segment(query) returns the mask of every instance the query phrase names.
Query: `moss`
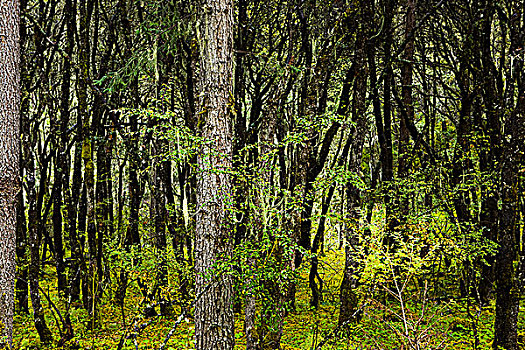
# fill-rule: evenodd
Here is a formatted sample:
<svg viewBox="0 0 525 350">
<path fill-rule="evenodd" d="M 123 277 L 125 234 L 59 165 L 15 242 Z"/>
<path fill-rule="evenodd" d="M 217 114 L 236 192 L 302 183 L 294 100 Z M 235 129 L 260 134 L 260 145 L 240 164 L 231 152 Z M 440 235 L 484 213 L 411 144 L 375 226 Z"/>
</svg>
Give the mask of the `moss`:
<svg viewBox="0 0 525 350">
<path fill-rule="evenodd" d="M 87 160 L 91 158 L 91 153 L 92 155 L 91 148 L 91 143 L 87 138 L 83 141 L 81 156 L 82 154 L 82 159 Z"/>
</svg>

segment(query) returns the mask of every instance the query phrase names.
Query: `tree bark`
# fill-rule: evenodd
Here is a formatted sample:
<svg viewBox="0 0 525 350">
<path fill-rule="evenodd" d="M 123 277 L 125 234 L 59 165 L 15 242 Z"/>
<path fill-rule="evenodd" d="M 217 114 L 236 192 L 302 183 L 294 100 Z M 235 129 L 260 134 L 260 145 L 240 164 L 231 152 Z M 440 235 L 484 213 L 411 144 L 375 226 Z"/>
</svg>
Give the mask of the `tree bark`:
<svg viewBox="0 0 525 350">
<path fill-rule="evenodd" d="M 27 230 L 26 207 L 24 201 L 23 191 L 20 191 L 18 195 L 19 196 L 18 203 L 16 249 L 16 256 L 17 278 L 15 284 L 16 295 L 18 311 L 29 314 L 29 305 L 28 301 L 29 297 L 28 270 L 28 243 Z M 20 2 L 21 15 L 20 22 L 20 72 L 24 71 L 26 67 L 26 62 L 27 58 L 22 55 L 24 45 L 27 39 L 27 35 L 26 24 L 23 18 L 23 12 L 26 11 L 26 0 Z M 21 97 L 20 118 L 20 133 L 22 136 L 24 127 L 22 123 L 22 115 L 27 114 L 29 110 L 29 97 Z M 20 150 L 20 170 L 19 168 L 20 179 L 23 179 L 25 167 L 25 160 L 23 156 L 23 146 L 21 141 Z M 21 75 L 20 87 L 21 91 L 27 89 L 30 84 L 29 74 Z"/>
<path fill-rule="evenodd" d="M 406 5 L 405 31 L 404 35 L 407 43 L 403 55 L 403 63 L 401 67 L 402 93 L 402 98 L 403 106 L 399 107 L 404 108 L 407 118 L 403 117 L 403 113 L 399 113 L 400 117 L 398 172 L 398 179 L 401 180 L 408 178 L 410 165 L 409 156 L 409 131 L 406 119 L 413 121 L 415 117 L 412 92 L 413 78 L 414 55 L 415 43 L 413 32 L 415 26 L 416 10 L 416 0 L 407 0 Z M 409 202 L 409 198 L 408 194 L 402 191 L 398 193 L 400 209 L 398 215 L 403 223 L 408 213 Z"/>
<path fill-rule="evenodd" d="M 0 68 L 0 125 L 2 129 L 0 136 L 0 239 L 2 243 L 0 250 L 0 348 L 7 347 L 12 348 L 12 337 L 14 304 L 16 221 L 17 213 L 16 206 L 17 195 L 20 189 L 19 168 L 19 129 L 20 107 L 20 77 L 19 66 L 20 62 L 19 27 L 20 23 L 19 0 L 0 0 L 0 59 L 1 63 Z"/>
<path fill-rule="evenodd" d="M 405 31 L 404 35 L 407 42 L 403 55 L 403 63 L 401 67 L 402 91 L 402 96 L 403 106 L 410 121 L 414 119 L 414 110 L 412 94 L 413 74 L 413 65 L 415 42 L 414 37 L 412 33 L 415 25 L 415 0 L 407 0 L 406 5 Z M 409 168 L 408 155 L 409 131 L 405 118 L 400 117 L 400 123 L 398 172 L 398 176 L 401 180 L 407 177 Z M 401 214 L 406 216 L 408 208 L 408 201 L 401 200 Z M 402 198 L 406 196 L 401 193 Z"/>
<path fill-rule="evenodd" d="M 232 192 L 232 184 L 230 172 L 232 167 L 232 127 L 230 111 L 233 107 L 230 98 L 233 93 L 233 0 L 205 0 L 203 4 L 201 16 L 202 24 L 200 31 L 200 61 L 201 83 L 200 110 L 197 115 L 201 123 L 203 144 L 198 158 L 197 201 L 195 251 L 196 296 L 195 309 L 196 350 L 233 349 L 234 343 L 234 321 L 232 303 L 232 281 L 229 273 L 232 250 L 232 233 L 230 216 Z"/>
<path fill-rule="evenodd" d="M 338 322 L 341 325 L 357 319 L 357 311 L 358 301 L 355 289 L 357 285 L 357 281 L 354 275 L 357 267 L 357 253 L 355 250 L 359 243 L 358 230 L 356 229 L 359 219 L 358 209 L 361 203 L 361 194 L 359 189 L 350 182 L 346 185 L 347 212 L 348 218 L 351 223 L 346 228 L 345 266 L 343 274 L 343 278 L 340 288 L 340 310 Z M 361 24 L 362 33 L 358 38 L 356 44 L 356 64 L 354 83 L 354 94 L 352 104 L 352 121 L 356 123 L 352 129 L 350 137 L 351 147 L 351 154 L 348 164 L 348 170 L 353 172 L 359 175 L 362 161 L 362 151 L 364 143 L 364 136 L 366 132 L 365 103 L 366 96 L 367 68 L 365 57 L 365 47 L 367 28 L 363 28 L 366 24 Z M 345 150 L 342 154 L 346 155 L 349 151 Z M 366 19 L 366 10 L 362 10 Z"/>
<path fill-rule="evenodd" d="M 507 140 L 511 140 L 509 144 L 505 145 L 505 153 L 502 164 L 501 194 L 502 204 L 498 229 L 499 237 L 499 249 L 496 258 L 496 309 L 494 335 L 493 349 L 503 348 L 507 350 L 518 350 L 518 331 L 517 326 L 519 306 L 519 295 L 516 270 L 514 264 L 517 258 L 517 239 L 519 231 L 518 188 L 519 179 L 518 166 L 521 162 L 519 154 L 523 137 L 523 125 L 525 108 L 521 107 L 521 111 L 513 114 L 505 125 Z M 522 90 L 519 104 L 525 107 L 525 95 Z"/>
<path fill-rule="evenodd" d="M 523 164 L 523 157 L 525 137 L 525 77 L 523 73 L 523 59 L 517 59 L 512 62 L 507 73 L 506 80 L 508 84 L 505 93 L 505 100 L 508 104 L 504 116 L 504 129 L 502 146 L 503 154 L 500 166 L 501 172 L 500 193 L 501 205 L 498 229 L 498 240 L 499 248 L 496 257 L 496 307 L 493 349 L 518 350 L 518 330 L 519 294 L 517 275 L 515 265 L 519 244 L 518 238 L 520 233 L 519 202 L 518 190 L 519 186 L 520 168 Z M 510 52 L 518 53 L 522 50 L 525 39 L 523 26 L 521 24 L 525 16 L 523 9 L 518 7 L 515 14 L 515 19 L 510 22 Z M 515 106 L 510 105 L 515 101 Z M 517 99 L 512 97 L 517 95 Z"/>
</svg>

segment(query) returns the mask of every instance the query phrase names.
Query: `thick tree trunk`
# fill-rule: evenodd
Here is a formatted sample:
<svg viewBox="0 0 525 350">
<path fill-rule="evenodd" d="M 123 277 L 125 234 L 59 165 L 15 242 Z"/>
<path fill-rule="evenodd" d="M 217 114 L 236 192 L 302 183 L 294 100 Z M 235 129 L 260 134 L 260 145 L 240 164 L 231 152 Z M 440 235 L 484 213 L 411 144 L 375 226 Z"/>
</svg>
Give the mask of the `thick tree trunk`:
<svg viewBox="0 0 525 350">
<path fill-rule="evenodd" d="M 232 184 L 230 172 L 232 167 L 232 127 L 230 111 L 233 107 L 230 98 L 233 92 L 233 0 L 205 0 L 202 9 L 202 24 L 200 36 L 201 109 L 197 116 L 202 122 L 203 127 L 202 132 L 203 143 L 198 161 L 199 176 L 197 180 L 197 200 L 195 254 L 196 293 L 195 312 L 196 350 L 233 349 L 234 343 L 234 322 L 232 304 L 232 281 L 229 273 L 232 248 L 232 233 L 230 215 L 232 204 Z"/>
<path fill-rule="evenodd" d="M 0 248 L 0 348 L 12 347 L 12 336 L 14 305 L 15 259 L 17 209 L 16 202 L 20 188 L 19 166 L 20 84 L 20 75 L 19 68 L 20 60 L 19 29 L 20 21 L 19 0 L 0 0 L 0 62 L 3 62 L 0 66 L 0 125 L 2 129 L 0 136 L 0 239 L 2 243 Z"/>
</svg>

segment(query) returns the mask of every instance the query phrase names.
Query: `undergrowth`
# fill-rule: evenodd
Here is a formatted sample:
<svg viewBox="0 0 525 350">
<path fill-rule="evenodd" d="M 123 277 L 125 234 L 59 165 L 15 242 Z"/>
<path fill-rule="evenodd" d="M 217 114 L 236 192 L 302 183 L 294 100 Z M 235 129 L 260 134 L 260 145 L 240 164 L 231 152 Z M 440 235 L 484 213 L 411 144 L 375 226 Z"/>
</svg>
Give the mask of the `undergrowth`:
<svg viewBox="0 0 525 350">
<path fill-rule="evenodd" d="M 311 308 L 309 302 L 310 293 L 307 281 L 308 272 L 306 264 L 300 269 L 301 278 L 297 284 L 296 310 L 285 319 L 282 341 L 282 350 L 306 349 L 408 349 L 404 331 L 410 330 L 412 339 L 421 339 L 420 349 L 490 349 L 493 336 L 494 306 L 480 307 L 456 296 L 443 299 L 429 297 L 429 290 L 434 287 L 427 283 L 404 293 L 404 310 L 400 309 L 401 302 L 393 293 L 373 291 L 362 297 L 362 317 L 360 322 L 341 329 L 337 327 L 339 308 L 338 292 L 344 263 L 344 251 L 328 246 L 320 258 L 319 273 L 324 282 L 323 296 L 318 309 Z M 112 303 L 109 290 L 100 301 L 100 314 L 98 327 L 94 330 L 89 329 L 87 312 L 78 305 L 72 305 L 70 314 L 76 336 L 63 348 L 80 349 L 117 349 L 120 341 L 127 338 L 122 349 L 157 349 L 166 341 L 166 337 L 177 321 L 181 321 L 166 343 L 165 349 L 194 349 L 194 326 L 190 317 L 178 319 L 181 309 L 176 307 L 171 317 L 158 316 L 146 319 L 139 316 L 142 296 L 136 284 L 128 288 L 123 309 L 117 307 Z M 52 349 L 57 347 L 40 345 L 31 315 L 15 315 L 14 349 Z M 66 307 L 59 299 L 56 292 L 56 282 L 51 266 L 46 277 L 41 283 L 43 290 L 59 310 L 64 311 Z M 46 319 L 57 341 L 59 337 L 59 317 L 51 308 L 47 300 L 43 297 Z M 235 331 L 236 342 L 235 349 L 244 349 L 243 314 L 236 314 Z M 525 334 L 524 319 L 520 316 L 519 329 L 519 338 L 523 345 Z"/>
</svg>

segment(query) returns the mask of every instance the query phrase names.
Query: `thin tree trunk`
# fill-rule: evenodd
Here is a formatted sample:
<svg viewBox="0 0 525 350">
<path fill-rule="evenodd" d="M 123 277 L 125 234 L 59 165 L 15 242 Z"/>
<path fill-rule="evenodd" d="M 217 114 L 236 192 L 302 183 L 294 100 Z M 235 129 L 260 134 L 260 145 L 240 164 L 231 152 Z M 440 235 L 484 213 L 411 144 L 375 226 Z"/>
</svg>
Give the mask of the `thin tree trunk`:
<svg viewBox="0 0 525 350">
<path fill-rule="evenodd" d="M 44 316 L 44 311 L 41 302 L 39 286 L 40 268 L 40 248 L 42 241 L 42 235 L 40 227 L 40 211 L 37 203 L 35 167 L 34 160 L 32 152 L 28 151 L 27 166 L 27 188 L 28 212 L 28 226 L 30 251 L 29 278 L 30 293 L 33 311 L 34 322 L 42 344 L 50 344 L 53 340 L 52 334 L 47 325 Z"/>
<path fill-rule="evenodd" d="M 324 230 L 326 217 L 335 189 L 335 185 L 332 185 L 330 188 L 326 198 L 322 203 L 321 216 L 317 232 L 312 245 L 311 251 L 313 255 L 311 262 L 311 266 L 309 276 L 309 284 L 312 294 L 310 305 L 317 308 L 321 297 L 321 291 L 315 280 L 317 278 L 321 283 L 321 281 L 318 275 L 318 259 L 317 254 L 320 247 L 323 243 Z M 359 66 L 365 62 L 359 62 L 358 67 L 354 65 L 347 71 L 339 100 L 339 105 L 336 114 L 342 116 L 347 114 L 349 109 L 349 105 L 353 82 L 356 74 L 355 68 L 362 68 Z M 337 166 L 343 166 L 346 160 L 351 143 L 351 140 L 347 140 L 337 163 Z M 361 54 L 363 54 L 361 47 Z"/>
<path fill-rule="evenodd" d="M 347 218 L 351 224 L 346 227 L 345 265 L 342 282 L 340 288 L 340 309 L 338 323 L 341 325 L 358 319 L 356 316 L 358 301 L 355 291 L 357 284 L 355 273 L 358 263 L 355 249 L 359 244 L 359 240 L 357 227 L 359 219 L 358 208 L 361 204 L 360 195 L 360 190 L 352 183 L 346 184 L 346 196 Z M 348 162 L 348 170 L 360 175 L 362 152 L 366 130 L 365 106 L 367 77 L 366 73 L 365 44 L 366 41 L 363 34 L 367 32 L 364 22 L 361 26 L 361 34 L 358 38 L 356 44 L 356 64 L 354 84 L 354 94 L 352 104 L 352 121 L 356 123 L 352 130 L 350 137 L 351 147 L 350 158 Z M 344 150 L 343 155 L 348 154 L 348 150 Z M 363 9 L 364 17 L 368 12 Z"/>
<path fill-rule="evenodd" d="M 392 183 L 394 166 L 393 157 L 392 126 L 392 90 L 391 79 L 393 75 L 391 50 L 392 50 L 393 33 L 392 24 L 393 14 L 397 1 L 387 1 L 388 6 L 385 9 L 385 41 L 383 46 L 385 55 L 385 68 L 383 87 L 383 121 L 382 125 L 384 136 L 384 147 L 381 151 L 382 155 L 382 160 L 381 164 L 382 170 L 382 179 L 385 184 L 384 202 L 385 204 L 385 215 L 387 223 L 387 234 L 392 231 L 394 227 L 396 227 L 398 223 L 395 210 L 395 195 L 393 192 L 394 188 Z M 387 236 L 387 244 L 391 245 L 395 244 L 391 236 Z M 371 83 L 377 79 L 371 75 Z M 376 104 L 380 102 L 376 97 Z M 375 62 L 372 70 L 375 71 Z M 400 139 L 400 152 L 402 148 Z M 378 105 L 374 107 L 380 109 Z M 368 13 L 368 16 L 374 16 Z"/>
<path fill-rule="evenodd" d="M 80 210 L 79 206 L 82 183 L 82 178 L 81 145 L 83 137 L 82 114 L 77 112 L 76 125 L 76 134 L 74 138 L 74 149 L 72 165 L 72 176 L 71 187 L 66 189 L 65 194 L 65 199 L 67 210 L 67 214 L 69 241 L 71 252 L 71 260 L 69 270 L 68 300 L 71 304 L 80 301 L 81 281 L 81 276 L 83 272 L 84 261 L 79 239 L 79 235 L 83 234 L 85 226 L 80 225 L 79 214 Z M 72 57 L 75 44 L 76 18 L 76 1 L 70 0 L 66 0 L 64 10 L 68 19 L 67 27 L 66 31 L 67 35 L 66 52 L 69 57 Z M 63 87 L 62 104 L 62 112 L 67 113 L 65 109 L 69 107 L 69 102 L 70 86 L 64 83 Z M 66 59 L 64 62 L 64 71 L 70 69 L 70 61 Z M 68 101 L 65 101 L 66 97 Z"/>
<path fill-rule="evenodd" d="M 16 242 L 17 274 L 18 277 L 15 283 L 16 297 L 19 311 L 25 313 L 29 313 L 29 307 L 28 303 L 29 295 L 28 272 L 28 246 L 26 208 L 24 201 L 23 191 L 21 190 L 18 195 L 17 232 Z M 20 2 L 21 15 L 20 32 L 20 45 L 21 49 L 20 56 L 20 72 L 27 70 L 26 64 L 26 55 L 22 54 L 27 38 L 27 34 L 26 25 L 23 14 L 26 10 L 26 0 Z M 20 133 L 22 136 L 27 127 L 24 123 L 27 124 L 27 119 L 23 118 L 29 111 L 29 96 L 21 97 L 20 118 Z M 26 165 L 24 157 L 24 152 L 25 144 L 21 141 L 20 150 L 20 166 L 19 175 L 22 180 Z M 30 84 L 30 79 L 27 73 L 21 74 L 21 91 L 28 89 Z"/>
<path fill-rule="evenodd" d="M 490 38 L 494 16 L 494 9 L 490 0 L 485 2 L 482 21 L 483 27 L 478 37 L 481 42 L 481 62 L 483 70 L 482 95 L 487 117 L 486 127 L 484 128 L 481 120 L 475 122 L 481 136 L 483 132 L 488 134 L 488 138 L 479 138 L 480 159 L 479 164 L 481 173 L 489 178 L 481 187 L 482 194 L 479 226 L 484 229 L 483 233 L 484 237 L 492 241 L 497 241 L 498 205 L 498 200 L 496 172 L 501 156 L 501 109 L 497 106 L 504 103 L 502 95 L 495 89 L 496 77 L 493 73 L 495 67 L 492 56 L 492 44 Z M 489 297 L 493 290 L 494 282 L 496 277 L 494 268 L 495 256 L 491 254 L 486 257 L 487 264 L 483 263 L 481 269 L 481 276 L 478 288 L 479 301 L 485 305 L 489 303 Z M 504 31 L 502 37 L 506 36 Z M 504 26 L 502 23 L 502 31 Z"/>
<path fill-rule="evenodd" d="M 27 223 L 22 189 L 18 192 L 17 205 L 17 218 L 16 241 L 16 256 L 17 278 L 15 284 L 17 311 L 23 313 L 28 314 L 29 312 L 28 298 L 29 294 L 28 279 L 28 272 L 27 245 L 28 241 L 27 236 Z"/>
<path fill-rule="evenodd" d="M 79 39 L 80 37 L 79 52 L 80 78 L 78 84 L 78 102 L 79 106 L 78 110 L 82 117 L 83 132 L 82 149 L 82 158 L 84 165 L 84 188 L 86 192 L 85 202 L 86 206 L 86 223 L 88 248 L 87 261 L 87 273 L 83 279 L 83 290 L 87 295 L 83 295 L 84 303 L 84 307 L 88 310 L 90 317 L 90 327 L 95 327 L 96 313 L 97 308 L 95 295 L 97 286 L 95 281 L 98 268 L 96 258 L 96 240 L 95 205 L 94 188 L 95 184 L 93 154 L 94 144 L 90 129 L 90 120 L 88 110 L 87 80 L 89 76 L 89 57 L 90 53 L 89 32 L 89 28 L 92 2 L 89 0 L 79 0 Z"/>
<path fill-rule="evenodd" d="M 415 42 L 413 31 L 415 26 L 416 10 L 416 0 L 407 0 L 406 5 L 405 32 L 404 36 L 406 41 L 405 49 L 403 55 L 403 62 L 401 68 L 402 92 L 402 98 L 403 106 L 399 106 L 405 109 L 406 117 L 403 117 L 403 113 L 399 113 L 400 117 L 398 171 L 398 176 L 399 180 L 408 178 L 409 170 L 409 155 L 408 151 L 409 143 L 409 132 L 406 118 L 412 122 L 414 119 L 414 109 L 412 93 L 413 75 L 413 65 Z M 399 211 L 398 215 L 403 223 L 408 212 L 409 200 L 407 194 L 402 191 L 398 193 L 399 199 Z"/>
<path fill-rule="evenodd" d="M 128 184 L 130 201 L 129 206 L 129 225 L 126 231 L 126 235 L 123 239 L 124 248 L 129 252 L 132 245 L 140 246 L 139 215 L 141 196 L 140 185 L 138 177 L 138 168 L 140 164 L 140 160 L 138 152 L 138 121 L 136 113 L 129 113 L 130 135 L 127 141 L 129 150 L 129 180 Z M 117 5 L 119 9 L 120 18 L 125 45 L 125 58 L 130 59 L 132 55 L 133 44 L 131 23 L 128 17 L 126 1 L 120 0 Z M 122 268 L 119 278 L 119 282 L 114 299 L 117 305 L 123 305 L 125 297 L 128 281 L 127 272 Z M 136 78 L 131 81 L 132 102 L 131 103 L 133 108 L 137 108 L 138 104 L 138 81 Z"/>
</svg>

